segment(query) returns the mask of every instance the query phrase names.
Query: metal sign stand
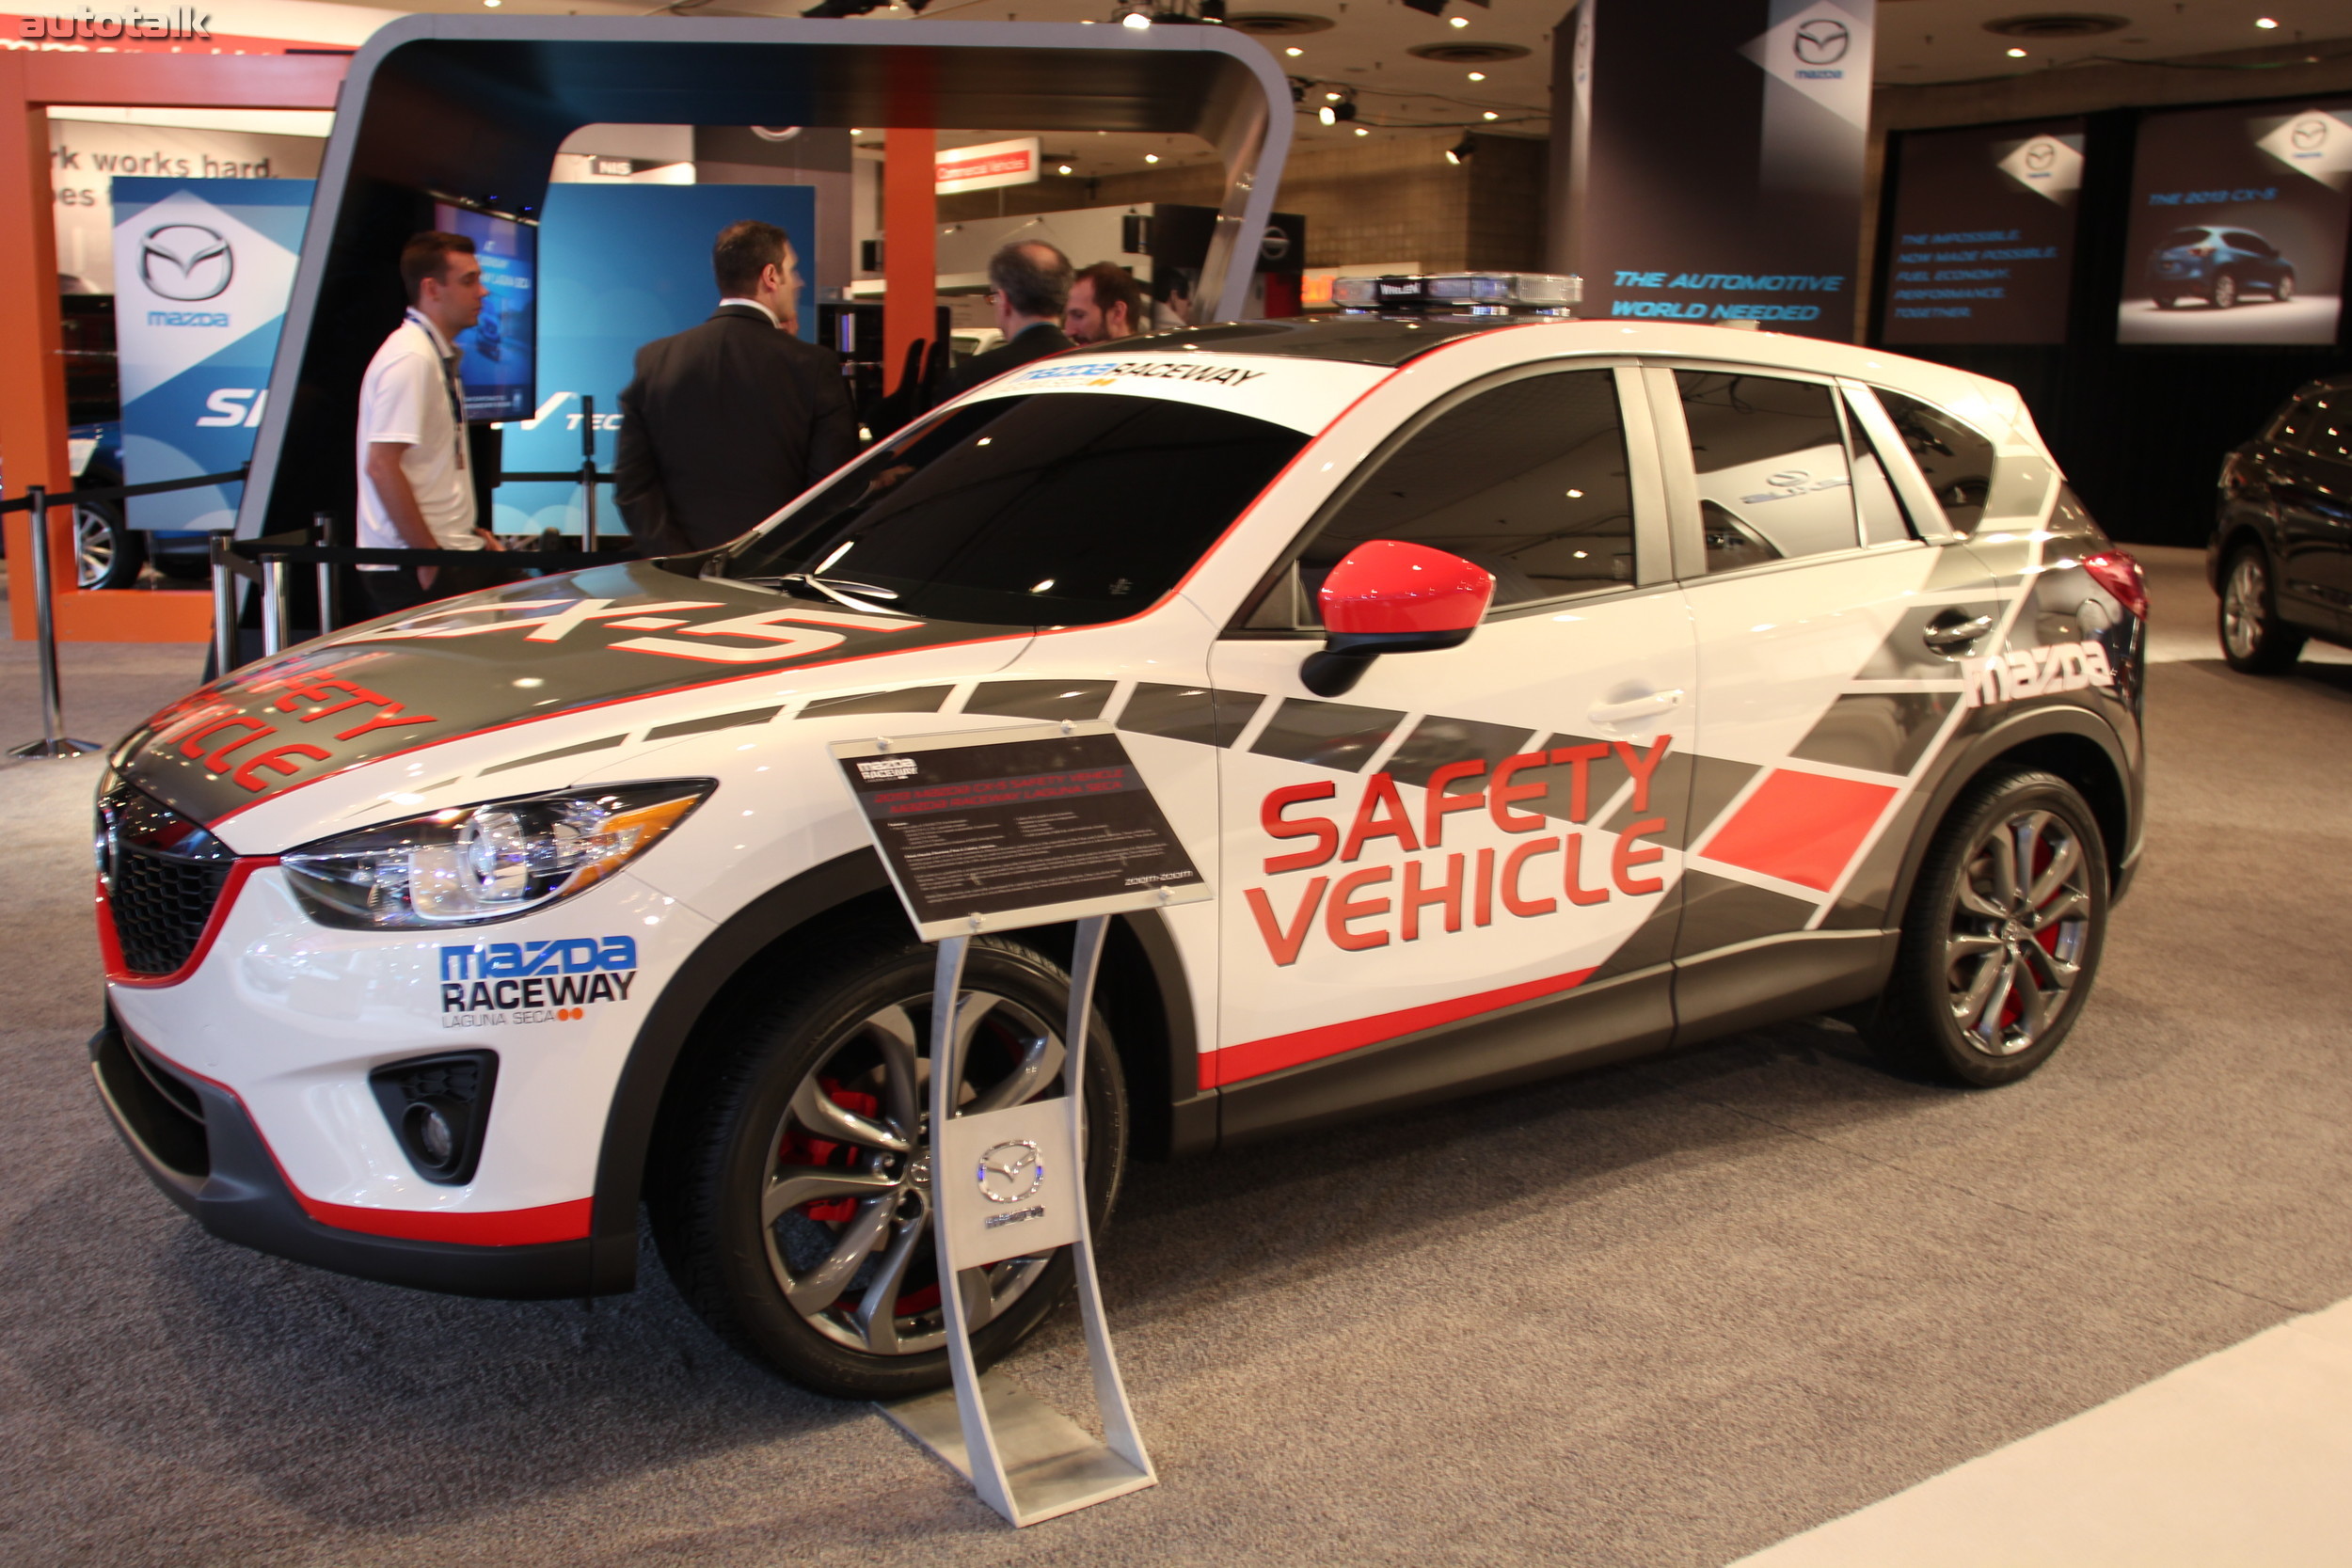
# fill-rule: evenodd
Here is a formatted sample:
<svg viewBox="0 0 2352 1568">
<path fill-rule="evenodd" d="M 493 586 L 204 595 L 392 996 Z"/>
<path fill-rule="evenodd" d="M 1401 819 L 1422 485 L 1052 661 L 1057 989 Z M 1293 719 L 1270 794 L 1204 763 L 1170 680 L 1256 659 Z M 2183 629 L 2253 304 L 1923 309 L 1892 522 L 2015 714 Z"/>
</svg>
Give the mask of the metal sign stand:
<svg viewBox="0 0 2352 1568">
<path fill-rule="evenodd" d="M 54 605 L 55 590 L 50 553 L 49 501 L 44 486 L 32 486 L 28 488 L 32 526 L 30 568 L 35 594 L 40 680 L 43 721 L 43 738 L 13 748 L 8 754 L 27 759 L 58 760 L 87 754 L 98 750 L 96 743 L 61 736 L 62 721 Z"/>
<path fill-rule="evenodd" d="M 1109 724 L 1071 721 L 911 737 L 836 743 L 831 748 L 918 935 L 937 945 L 930 1028 L 929 1114 L 933 1231 L 952 1388 L 880 1407 L 891 1420 L 971 1481 L 982 1499 L 1019 1528 L 1156 1484 L 1105 1327 L 1086 1191 L 1085 1065 L 1095 989 L 1112 915 L 1208 898 L 1210 893 Z M 962 978 L 971 939 L 986 932 L 1064 924 L 1075 927 L 1059 1097 L 958 1115 L 966 1022 Z M 985 1264 L 1071 1249 L 1092 1386 L 1105 1440 L 1099 1443 L 1068 1417 L 977 1365 L 970 1338 L 988 1301 Z"/>
<path fill-rule="evenodd" d="M 1098 1410 L 1107 1441 L 1099 1444 L 1072 1419 L 996 1375 L 979 1373 L 971 1350 L 968 1305 L 961 1287 L 942 1291 L 954 1388 L 881 1407 L 884 1415 L 971 1481 L 983 1500 L 1016 1527 L 1024 1527 L 1156 1484 L 1156 1475 L 1139 1436 L 1105 1327 L 1084 1189 L 1083 1067 L 1093 988 L 1109 917 L 1096 914 L 1077 922 L 1061 1098 L 1076 1197 L 1074 1257 L 1080 1309 Z M 954 936 L 939 942 L 931 1024 L 930 1126 L 946 1130 L 952 1115 L 951 1097 L 961 1077 L 955 1029 L 968 937 Z M 941 1280 L 962 1280 L 954 1259 L 950 1205 L 979 1202 L 947 1163 L 943 1135 L 934 1133 L 932 1191 L 941 1210 L 933 1229 Z"/>
</svg>

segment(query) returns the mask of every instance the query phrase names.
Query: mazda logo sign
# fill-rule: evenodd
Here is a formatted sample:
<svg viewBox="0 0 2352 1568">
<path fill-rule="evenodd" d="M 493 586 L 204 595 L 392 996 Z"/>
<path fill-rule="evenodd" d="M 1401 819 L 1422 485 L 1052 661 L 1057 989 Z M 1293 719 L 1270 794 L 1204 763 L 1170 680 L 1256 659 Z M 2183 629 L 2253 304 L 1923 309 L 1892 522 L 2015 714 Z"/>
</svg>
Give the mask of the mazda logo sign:
<svg viewBox="0 0 2352 1568">
<path fill-rule="evenodd" d="M 2036 170 L 2046 170 L 2055 163 L 2057 154 L 2055 147 L 2047 141 L 2037 141 L 2029 146 L 2026 152 L 2024 161 L 2026 167 Z"/>
<path fill-rule="evenodd" d="M 142 237 L 139 264 L 142 283 L 158 297 L 176 302 L 197 302 L 215 298 L 229 288 L 233 277 L 233 251 L 226 239 L 214 230 L 195 224 L 176 223 L 152 228 Z"/>
<path fill-rule="evenodd" d="M 1806 66 L 1827 66 L 1841 60 L 1851 47 L 1851 32 L 1844 24 L 1829 18 L 1817 18 L 1799 25 L 1793 36 L 1794 51 L 1799 61 Z"/>
<path fill-rule="evenodd" d="M 1037 1146 L 1032 1142 L 1022 1140 L 997 1144 L 982 1153 L 976 1175 L 981 1196 L 996 1204 L 1011 1204 L 1031 1196 L 1042 1186 L 1045 1176 Z"/>
<path fill-rule="evenodd" d="M 1291 239 L 1285 230 L 1278 226 L 1270 226 L 1263 232 L 1260 248 L 1261 260 L 1269 262 L 1278 262 L 1286 257 L 1291 247 Z"/>
<path fill-rule="evenodd" d="M 2323 146 L 2328 136 L 2326 120 L 2313 117 L 2297 122 L 2291 131 L 2291 139 L 2295 148 L 2301 150 L 2314 150 Z"/>
</svg>

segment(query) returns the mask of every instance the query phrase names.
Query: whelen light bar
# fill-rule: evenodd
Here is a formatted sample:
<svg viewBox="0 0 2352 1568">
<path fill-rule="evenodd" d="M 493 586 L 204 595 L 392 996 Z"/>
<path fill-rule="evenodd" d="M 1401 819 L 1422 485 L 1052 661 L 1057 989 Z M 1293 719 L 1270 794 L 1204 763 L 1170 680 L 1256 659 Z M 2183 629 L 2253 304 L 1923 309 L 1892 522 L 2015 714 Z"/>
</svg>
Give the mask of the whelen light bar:
<svg viewBox="0 0 2352 1568">
<path fill-rule="evenodd" d="M 1573 276 L 1512 273 L 1463 273 L 1423 276 L 1343 277 L 1333 280 L 1332 299 L 1348 313 L 1459 311 L 1474 314 L 1509 313 L 1567 315 L 1581 297 L 1581 277 Z"/>
</svg>

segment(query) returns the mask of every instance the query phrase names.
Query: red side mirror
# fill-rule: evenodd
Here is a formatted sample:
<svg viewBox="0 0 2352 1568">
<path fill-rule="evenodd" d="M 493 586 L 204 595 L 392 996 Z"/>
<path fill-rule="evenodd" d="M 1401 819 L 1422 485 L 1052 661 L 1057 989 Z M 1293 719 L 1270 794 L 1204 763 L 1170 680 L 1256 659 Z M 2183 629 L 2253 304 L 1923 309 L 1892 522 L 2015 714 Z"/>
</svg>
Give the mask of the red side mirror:
<svg viewBox="0 0 2352 1568">
<path fill-rule="evenodd" d="M 1317 596 L 1327 635 L 1325 649 L 1310 657 L 1301 672 L 1301 682 L 1319 696 L 1339 696 L 1352 688 L 1380 654 L 1451 648 L 1466 641 L 1486 612 L 1496 582 L 1492 575 L 1463 558 L 1428 546 L 1402 541 L 1375 540 L 1357 546 L 1331 570 Z"/>
<path fill-rule="evenodd" d="M 1465 640 L 1482 620 L 1492 598 L 1495 579 L 1489 573 L 1463 558 L 1420 544 L 1376 539 L 1357 546 L 1331 570 L 1318 595 L 1324 623 L 1336 647 L 1373 645 L 1366 640 L 1380 639 L 1379 651 L 1406 651 L 1409 648 L 1453 646 Z"/>
</svg>

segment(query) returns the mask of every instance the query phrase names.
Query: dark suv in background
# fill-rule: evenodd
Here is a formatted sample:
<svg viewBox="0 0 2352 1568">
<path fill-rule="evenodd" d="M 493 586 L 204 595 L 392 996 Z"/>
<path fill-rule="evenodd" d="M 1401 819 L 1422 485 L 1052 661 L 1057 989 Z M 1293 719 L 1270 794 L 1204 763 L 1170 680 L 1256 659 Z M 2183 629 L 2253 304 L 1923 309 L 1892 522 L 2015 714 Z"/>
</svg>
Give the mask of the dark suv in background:
<svg viewBox="0 0 2352 1568">
<path fill-rule="evenodd" d="M 2220 596 L 2218 635 L 2230 665 L 2245 673 L 2277 673 L 2294 664 L 2308 638 L 2352 642 L 2352 372 L 2312 382 L 2294 394 L 2258 435 L 2227 456 L 2220 472 L 2217 522 L 2207 553 L 2208 578 Z"/>
</svg>

